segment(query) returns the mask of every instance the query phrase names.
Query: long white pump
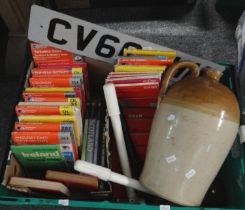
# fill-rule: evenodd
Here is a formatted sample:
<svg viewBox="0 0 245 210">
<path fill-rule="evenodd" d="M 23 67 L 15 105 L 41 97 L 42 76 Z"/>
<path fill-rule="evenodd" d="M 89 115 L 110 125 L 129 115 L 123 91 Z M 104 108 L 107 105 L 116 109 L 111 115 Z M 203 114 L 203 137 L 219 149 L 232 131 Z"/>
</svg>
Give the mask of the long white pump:
<svg viewBox="0 0 245 210">
<path fill-rule="evenodd" d="M 110 83 L 103 85 L 103 88 L 104 92 L 108 113 L 109 115 L 112 123 L 112 127 L 113 129 L 118 152 L 121 165 L 124 176 L 125 175 L 128 177 L 132 177 L 129 161 L 126 148 L 120 117 L 120 111 L 119 107 L 115 88 L 114 84 Z M 133 189 L 131 188 L 127 188 L 127 194 L 130 201 L 135 201 L 136 199 L 136 195 Z"/>
<path fill-rule="evenodd" d="M 140 191 L 150 194 L 154 194 L 151 192 L 142 185 L 141 184 L 138 180 L 134 179 L 118 173 L 113 172 L 109 169 L 101 166 L 84 161 L 80 160 L 77 160 L 75 163 L 74 168 L 76 171 L 93 176 L 95 176 L 102 180 L 106 181 L 110 181 L 115 183 L 123 185 L 127 187 L 133 188 Z"/>
</svg>

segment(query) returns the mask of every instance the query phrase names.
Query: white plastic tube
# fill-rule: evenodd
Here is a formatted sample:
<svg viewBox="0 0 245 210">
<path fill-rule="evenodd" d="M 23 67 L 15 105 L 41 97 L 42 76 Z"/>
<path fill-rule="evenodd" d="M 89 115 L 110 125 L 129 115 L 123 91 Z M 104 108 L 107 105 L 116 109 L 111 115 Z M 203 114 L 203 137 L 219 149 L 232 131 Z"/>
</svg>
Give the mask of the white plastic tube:
<svg viewBox="0 0 245 210">
<path fill-rule="evenodd" d="M 82 173 L 97 177 L 102 180 L 107 181 L 109 181 L 123 185 L 127 187 L 133 188 L 140 191 L 150 194 L 154 194 L 151 192 L 142 185 L 140 183 L 138 180 L 113 172 L 110 169 L 100 166 L 84 161 L 80 160 L 77 160 L 74 165 L 74 169 Z"/>
<path fill-rule="evenodd" d="M 103 87 L 105 98 L 107 106 L 108 113 L 111 119 L 113 129 L 115 137 L 117 148 L 122 169 L 124 175 L 128 177 L 132 177 L 129 161 L 126 148 L 120 117 L 120 111 L 119 107 L 115 88 L 114 84 L 110 83 L 109 84 L 105 84 Z M 130 201 L 135 201 L 136 197 L 135 193 L 131 188 L 127 188 L 127 194 L 129 198 Z"/>
</svg>

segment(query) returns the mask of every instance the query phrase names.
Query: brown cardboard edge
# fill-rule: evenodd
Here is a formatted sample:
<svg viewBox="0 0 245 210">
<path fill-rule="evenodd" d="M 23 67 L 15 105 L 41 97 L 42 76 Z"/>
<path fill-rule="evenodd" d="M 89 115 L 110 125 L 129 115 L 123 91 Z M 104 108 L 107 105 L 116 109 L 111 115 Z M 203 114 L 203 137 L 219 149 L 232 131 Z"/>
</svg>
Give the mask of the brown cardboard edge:
<svg viewBox="0 0 245 210">
<path fill-rule="evenodd" d="M 90 91 L 90 95 L 94 97 L 98 97 L 102 98 L 104 97 L 103 92 L 103 88 L 102 88 L 105 83 L 105 80 L 108 74 L 113 71 L 113 64 L 111 64 L 93 59 L 92 58 L 84 57 L 84 61 L 87 63 L 88 67 L 89 83 Z"/>
<path fill-rule="evenodd" d="M 26 176 L 26 175 L 22 167 L 19 163 L 15 157 L 11 152 L 12 151 L 10 151 L 8 163 L 7 162 L 6 168 L 4 173 L 4 177 L 2 183 L 3 186 L 8 186 L 9 181 L 11 177 L 16 176 L 21 177 Z"/>
</svg>

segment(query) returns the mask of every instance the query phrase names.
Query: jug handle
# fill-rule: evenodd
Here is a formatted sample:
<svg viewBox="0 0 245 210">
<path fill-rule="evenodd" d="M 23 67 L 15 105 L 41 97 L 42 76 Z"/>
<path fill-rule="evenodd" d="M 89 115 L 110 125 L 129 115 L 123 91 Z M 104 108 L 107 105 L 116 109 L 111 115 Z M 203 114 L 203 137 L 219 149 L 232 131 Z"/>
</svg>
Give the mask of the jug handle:
<svg viewBox="0 0 245 210">
<path fill-rule="evenodd" d="M 193 77 L 198 77 L 200 72 L 199 67 L 197 64 L 191 61 L 187 60 L 183 60 L 175 63 L 171 66 L 169 68 L 166 72 L 164 76 L 164 78 L 161 86 L 160 93 L 158 99 L 158 104 L 159 106 L 160 102 L 164 97 L 166 93 L 168 86 L 169 82 L 176 72 L 181 69 L 186 68 L 190 69 L 192 78 Z"/>
</svg>

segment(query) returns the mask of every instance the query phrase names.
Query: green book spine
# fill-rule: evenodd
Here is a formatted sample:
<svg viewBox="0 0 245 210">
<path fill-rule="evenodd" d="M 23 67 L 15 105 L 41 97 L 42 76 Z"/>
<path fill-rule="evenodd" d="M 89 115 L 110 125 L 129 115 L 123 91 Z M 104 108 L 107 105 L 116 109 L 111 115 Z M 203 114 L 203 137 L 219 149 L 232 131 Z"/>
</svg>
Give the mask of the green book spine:
<svg viewBox="0 0 245 210">
<path fill-rule="evenodd" d="M 60 149 L 60 145 L 12 145 L 11 148 L 12 151 L 15 156 L 19 161 L 24 168 L 29 168 L 48 169 L 66 169 L 66 162 L 64 156 L 61 151 Z"/>
</svg>

